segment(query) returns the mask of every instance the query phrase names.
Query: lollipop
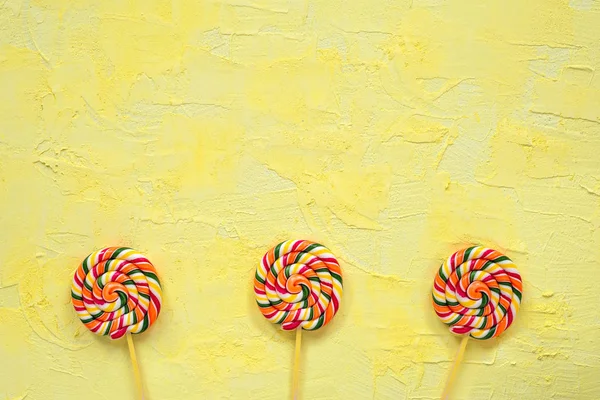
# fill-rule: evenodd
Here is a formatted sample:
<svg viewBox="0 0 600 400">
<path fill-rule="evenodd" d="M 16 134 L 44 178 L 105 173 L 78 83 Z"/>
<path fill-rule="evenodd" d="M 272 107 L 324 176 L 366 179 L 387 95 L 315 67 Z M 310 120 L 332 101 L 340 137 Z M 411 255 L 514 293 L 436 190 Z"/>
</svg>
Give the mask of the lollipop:
<svg viewBox="0 0 600 400">
<path fill-rule="evenodd" d="M 497 251 L 482 247 L 471 247 L 454 253 L 442 264 L 435 278 L 433 288 L 433 307 L 439 318 L 449 326 L 452 333 L 464 335 L 442 399 L 446 399 L 467 344 L 468 337 L 483 340 L 499 336 L 511 325 L 519 309 L 522 296 L 522 282 L 521 277 L 514 264 L 509 258 Z"/>
<path fill-rule="evenodd" d="M 79 318 L 90 331 L 99 335 L 107 335 L 112 339 L 117 339 L 126 335 L 134 369 L 139 395 L 143 398 L 142 387 L 131 335 L 145 332 L 156 320 L 160 312 L 162 290 L 154 267 L 147 258 L 132 249 L 123 247 L 109 247 L 91 254 L 82 262 L 75 272 L 71 289 L 72 302 Z"/>
<path fill-rule="evenodd" d="M 261 312 L 270 321 L 281 326 L 285 330 L 296 330 L 296 345 L 294 374 L 292 390 L 292 399 L 298 399 L 298 382 L 299 360 L 302 330 L 317 330 L 331 321 L 339 309 L 342 292 L 342 273 L 338 262 L 329 249 L 319 244 L 304 240 L 290 240 L 281 243 L 266 253 L 256 271 L 254 282 L 254 289 L 257 302 Z"/>
</svg>

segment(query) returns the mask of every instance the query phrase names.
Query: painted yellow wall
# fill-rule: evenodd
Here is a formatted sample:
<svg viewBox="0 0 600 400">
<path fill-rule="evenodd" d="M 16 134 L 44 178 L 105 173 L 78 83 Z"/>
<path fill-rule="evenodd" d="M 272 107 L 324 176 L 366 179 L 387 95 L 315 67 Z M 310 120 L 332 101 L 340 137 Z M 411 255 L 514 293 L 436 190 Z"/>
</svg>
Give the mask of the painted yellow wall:
<svg viewBox="0 0 600 400">
<path fill-rule="evenodd" d="M 135 339 L 150 399 L 283 399 L 288 395 L 294 336 L 269 324 L 255 308 L 251 279 L 258 260 L 269 247 L 286 238 L 307 238 L 323 242 L 339 257 L 345 276 L 345 295 L 339 315 L 325 329 L 304 335 L 303 399 L 437 399 L 459 341 L 437 319 L 430 306 L 430 288 L 441 259 L 471 242 L 495 247 L 513 258 L 525 279 L 523 306 L 516 322 L 501 339 L 470 343 L 455 399 L 600 399 L 600 297 L 596 278 L 600 265 L 600 2 L 591 0 L 464 1 L 420 0 L 228 0 L 224 2 L 168 0 L 3 0 L 0 9 L 0 399 L 133 399 L 134 391 L 126 343 L 90 334 L 76 317 L 70 303 L 69 286 L 74 269 L 86 254 L 105 245 L 130 245 L 145 253 L 156 265 L 164 285 L 164 310 L 155 326 Z"/>
</svg>

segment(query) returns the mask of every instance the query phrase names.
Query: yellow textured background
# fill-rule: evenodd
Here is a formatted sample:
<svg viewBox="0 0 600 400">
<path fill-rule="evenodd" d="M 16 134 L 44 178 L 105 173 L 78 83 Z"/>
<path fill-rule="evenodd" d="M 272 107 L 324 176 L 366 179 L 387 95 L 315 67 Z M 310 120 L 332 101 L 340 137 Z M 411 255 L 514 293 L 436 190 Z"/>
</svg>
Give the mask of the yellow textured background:
<svg viewBox="0 0 600 400">
<path fill-rule="evenodd" d="M 156 325 L 135 339 L 150 399 L 282 399 L 289 391 L 294 336 L 268 323 L 256 309 L 251 288 L 252 274 L 262 254 L 280 240 L 302 237 L 324 242 L 339 257 L 344 273 L 345 292 L 340 313 L 325 329 L 304 335 L 304 399 L 437 399 L 459 341 L 436 318 L 430 306 L 430 286 L 441 260 L 471 242 L 499 248 L 516 261 L 524 277 L 524 304 L 515 324 L 498 340 L 469 343 L 456 399 L 600 399 L 600 294 L 596 280 L 600 261 L 600 2 L 591 0 L 552 1 L 332 0 L 123 1 L 2 0 L 0 8 L 0 399 L 133 399 L 134 393 L 126 343 L 90 334 L 77 319 L 70 303 L 69 288 L 73 271 L 86 254 L 104 245 L 129 245 L 147 254 L 157 267 L 164 286 L 164 309 Z"/>
</svg>

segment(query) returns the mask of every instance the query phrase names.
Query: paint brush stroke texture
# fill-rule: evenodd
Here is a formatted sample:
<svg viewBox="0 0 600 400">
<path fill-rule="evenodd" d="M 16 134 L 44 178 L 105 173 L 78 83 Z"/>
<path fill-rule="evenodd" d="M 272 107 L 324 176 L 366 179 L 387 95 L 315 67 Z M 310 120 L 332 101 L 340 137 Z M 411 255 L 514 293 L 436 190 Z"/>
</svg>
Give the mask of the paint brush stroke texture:
<svg viewBox="0 0 600 400">
<path fill-rule="evenodd" d="M 345 298 L 339 313 L 328 327 L 305 334 L 302 383 L 306 399 L 437 399 L 458 343 L 430 308 L 431 281 L 445 256 L 474 243 L 495 248 L 511 257 L 525 280 L 523 307 L 513 327 L 497 340 L 469 346 L 456 393 L 458 399 L 596 399 L 600 397 L 600 292 L 592 274 L 600 263 L 600 97 L 600 2 L 588 0 L 553 0 L 464 2 L 453 0 L 330 0 L 124 1 L 10 0 L 0 2 L 0 305 L 0 398 L 15 400 L 106 398 L 131 399 L 135 393 L 125 342 L 96 337 L 83 327 L 70 307 L 69 287 L 74 269 L 89 252 L 110 244 L 132 246 L 151 258 L 164 283 L 164 308 L 156 325 L 135 339 L 147 391 L 152 399 L 281 399 L 289 394 L 294 336 L 266 322 L 255 307 L 251 277 L 265 250 L 292 236 L 327 244 L 344 269 Z"/>
</svg>

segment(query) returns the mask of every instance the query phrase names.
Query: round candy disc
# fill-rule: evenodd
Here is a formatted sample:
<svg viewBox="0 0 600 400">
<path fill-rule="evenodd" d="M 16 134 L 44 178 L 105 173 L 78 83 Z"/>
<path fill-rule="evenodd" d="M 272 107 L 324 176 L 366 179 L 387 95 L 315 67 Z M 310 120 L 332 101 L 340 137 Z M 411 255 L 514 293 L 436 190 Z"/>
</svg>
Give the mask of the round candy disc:
<svg viewBox="0 0 600 400">
<path fill-rule="evenodd" d="M 72 303 L 79 317 L 88 329 L 99 335 L 108 335 L 113 339 L 117 339 L 128 333 L 141 333 L 154 323 L 160 313 L 162 289 L 154 267 L 147 258 L 130 248 L 118 247 L 110 247 L 91 254 L 80 265 L 75 272 L 71 290 Z"/>
<path fill-rule="evenodd" d="M 455 253 L 444 262 L 435 278 L 433 288 L 433 305 L 436 313 L 441 320 L 450 326 L 451 332 L 458 334 L 467 334 L 476 339 L 487 339 L 499 336 L 511 325 L 519 309 L 522 295 L 522 282 L 521 277 L 514 264 L 509 258 L 497 251 L 482 247 L 471 247 Z"/>
<path fill-rule="evenodd" d="M 329 249 L 319 244 L 304 240 L 290 240 L 281 243 L 266 253 L 256 271 L 254 282 L 254 289 L 258 305 L 262 313 L 269 321 L 281 325 L 284 330 L 293 330 L 300 327 L 306 330 L 316 330 L 330 322 L 339 309 L 342 292 L 342 273 L 338 262 Z"/>
</svg>

